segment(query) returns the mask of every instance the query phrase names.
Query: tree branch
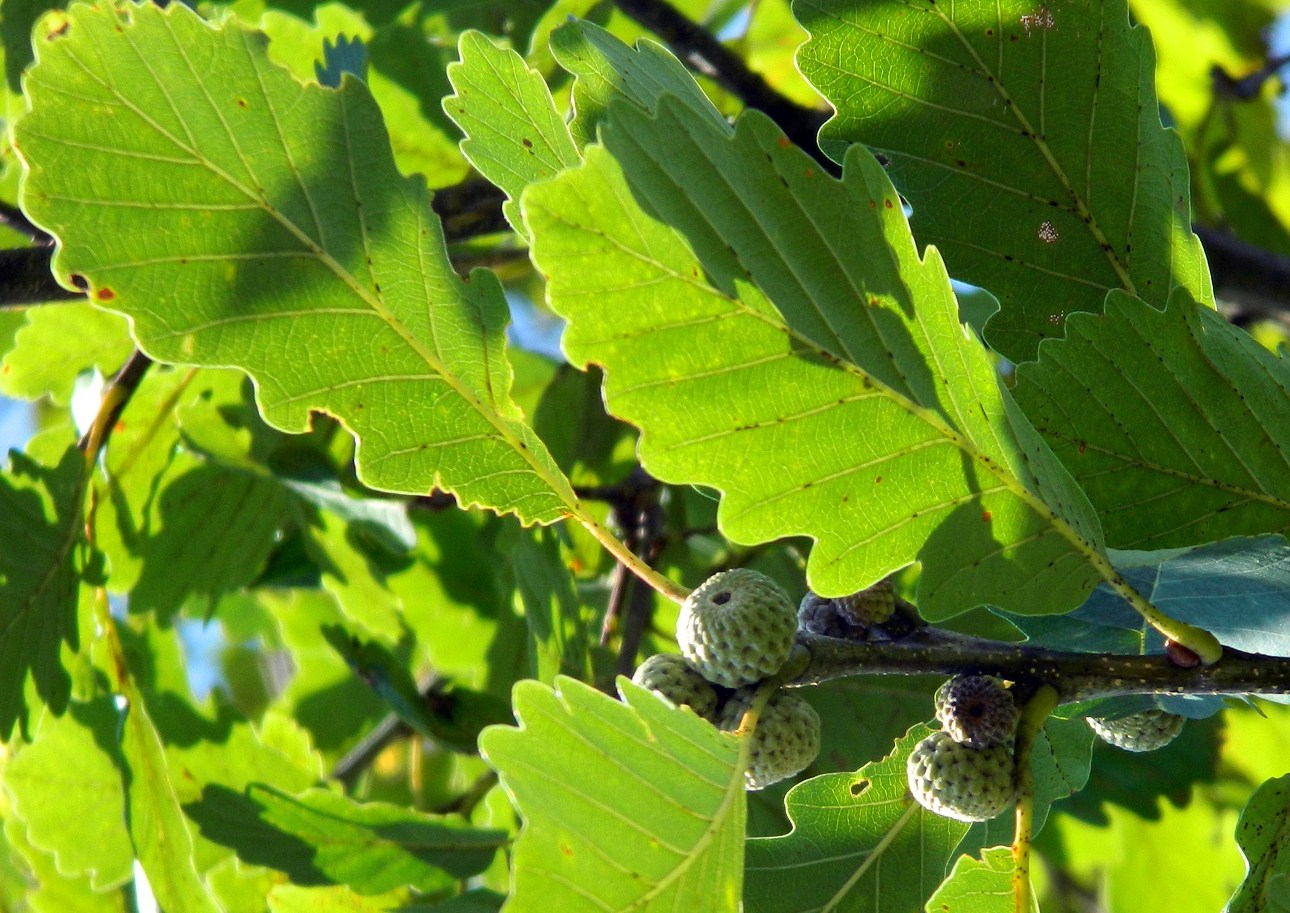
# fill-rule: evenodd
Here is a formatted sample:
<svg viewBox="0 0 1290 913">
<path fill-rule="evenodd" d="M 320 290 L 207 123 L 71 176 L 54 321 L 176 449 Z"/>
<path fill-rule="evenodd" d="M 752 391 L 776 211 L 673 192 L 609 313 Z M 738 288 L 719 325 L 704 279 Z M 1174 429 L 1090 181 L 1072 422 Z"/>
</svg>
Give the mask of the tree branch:
<svg viewBox="0 0 1290 913">
<path fill-rule="evenodd" d="M 1203 694 L 1290 693 L 1290 658 L 1269 657 L 1226 648 L 1222 659 L 1212 665 L 1186 668 L 1175 665 L 1164 655 L 1115 655 L 1058 651 L 967 636 L 928 626 L 891 642 L 868 643 L 799 632 L 798 641 L 812 654 L 808 667 L 791 682 L 797 687 L 855 675 L 986 674 L 1029 685 L 1050 684 L 1056 688 L 1062 705 L 1098 698 L 1140 694 Z"/>
</svg>

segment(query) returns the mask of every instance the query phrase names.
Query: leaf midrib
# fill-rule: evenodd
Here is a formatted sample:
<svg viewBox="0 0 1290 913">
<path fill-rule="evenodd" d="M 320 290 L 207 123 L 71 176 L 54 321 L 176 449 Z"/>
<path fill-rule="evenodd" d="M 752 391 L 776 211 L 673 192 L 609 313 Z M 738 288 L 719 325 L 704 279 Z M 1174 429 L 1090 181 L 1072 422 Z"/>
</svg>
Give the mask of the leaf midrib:
<svg viewBox="0 0 1290 913">
<path fill-rule="evenodd" d="M 572 516 L 581 516 L 582 510 L 570 490 L 533 456 L 533 450 L 519 439 L 495 410 L 486 408 L 481 400 L 393 314 L 380 298 L 369 291 L 329 253 L 266 199 L 260 197 L 214 162 L 203 156 L 194 144 L 181 141 L 98 75 L 68 47 L 66 55 L 85 74 L 162 138 L 191 156 L 193 160 L 243 195 L 296 239 L 312 257 L 325 266 L 403 340 L 405 344 L 496 430 L 497 434 L 529 467 L 565 505 Z M 196 84 L 206 96 L 243 162 L 254 173 L 237 143 L 236 133 L 228 128 L 207 90 L 205 82 L 194 71 Z M 127 21 L 123 34 L 160 91 L 169 100 L 169 95 L 132 39 L 132 24 Z M 274 111 L 261 76 L 262 61 L 247 50 L 247 56 L 257 76 L 268 110 Z M 163 14 L 163 22 L 188 66 L 193 69 L 181 42 L 172 30 L 168 12 Z M 301 189 L 317 221 L 317 214 L 306 184 L 301 180 Z M 346 132 L 346 158 L 353 178 L 354 164 Z M 282 143 L 293 173 L 300 178 L 287 146 Z M 45 82 L 46 89 L 63 94 L 58 86 Z M 176 110 L 176 114 L 187 133 L 187 120 Z M 369 243 L 369 235 L 364 224 L 362 231 L 365 246 Z M 339 91 L 343 111 L 347 111 L 345 94 Z M 272 120 L 280 132 L 280 126 L 275 112 Z M 418 243 L 419 256 L 423 253 Z"/>
</svg>

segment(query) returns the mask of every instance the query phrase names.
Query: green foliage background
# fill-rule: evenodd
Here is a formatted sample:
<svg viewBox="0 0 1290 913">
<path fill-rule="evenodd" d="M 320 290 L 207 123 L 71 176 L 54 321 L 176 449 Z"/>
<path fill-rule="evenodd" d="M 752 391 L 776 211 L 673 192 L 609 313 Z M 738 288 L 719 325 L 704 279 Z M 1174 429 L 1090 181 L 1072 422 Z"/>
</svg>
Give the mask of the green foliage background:
<svg viewBox="0 0 1290 913">
<path fill-rule="evenodd" d="M 1290 147 L 1275 133 L 1275 79 L 1248 101 L 1221 94 L 1209 66 L 1244 76 L 1268 53 L 1260 36 L 1282 10 L 1271 0 L 1112 0 L 1075 4 L 810 0 L 678 4 L 788 98 L 821 112 L 823 160 L 792 144 L 776 122 L 684 64 L 611 3 L 259 2 L 100 6 L 2 0 L 5 124 L 0 197 L 57 239 L 53 274 L 90 301 L 0 309 L 0 395 L 37 403 L 37 434 L 0 471 L 0 735 L 4 735 L 0 908 L 20 910 L 262 910 L 947 910 L 1012 910 L 1010 821 L 968 827 L 926 813 L 905 791 L 904 760 L 930 715 L 931 678 L 835 680 L 806 693 L 825 721 L 824 751 L 800 782 L 745 796 L 739 742 L 619 679 L 638 651 L 605 614 L 625 585 L 609 548 L 639 548 L 680 589 L 729 566 L 755 566 L 800 593 L 849 594 L 892 573 L 925 617 L 971 633 L 1073 650 L 1160 654 L 1164 642 L 1123 599 L 1132 591 L 1237 649 L 1287 657 L 1290 380 L 1278 321 L 1236 327 L 1223 317 L 1193 222 L 1290 255 Z M 1160 699 L 1193 719 L 1183 739 L 1144 762 L 1097 745 L 1080 718 L 1052 720 L 1037 745 L 1036 892 L 1045 911 L 1260 910 L 1284 907 L 1288 710 L 1259 701 Z M 137 348 L 156 361 L 90 458 L 77 447 L 108 376 Z M 482 234 L 434 212 L 464 180 L 506 219 Z M 636 585 L 645 617 L 641 654 L 673 648 L 674 604 Z M 603 493 L 629 481 L 638 460 L 657 482 L 634 494 L 654 529 Z M 508 324 L 563 326 L 562 361 Z M 350 768 L 367 737 L 393 727 L 396 737 Z M 217 632 L 213 655 L 196 656 L 197 631 Z M 217 686 L 198 692 L 191 672 L 205 665 Z"/>
</svg>

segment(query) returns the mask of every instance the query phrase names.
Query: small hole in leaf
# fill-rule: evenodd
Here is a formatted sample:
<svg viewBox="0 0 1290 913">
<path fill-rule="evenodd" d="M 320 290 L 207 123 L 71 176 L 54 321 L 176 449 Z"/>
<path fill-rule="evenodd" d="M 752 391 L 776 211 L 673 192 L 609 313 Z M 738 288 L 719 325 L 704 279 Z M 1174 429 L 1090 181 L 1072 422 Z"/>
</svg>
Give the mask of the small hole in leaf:
<svg viewBox="0 0 1290 913">
<path fill-rule="evenodd" d="M 859 797 L 867 791 L 871 784 L 869 780 L 865 779 L 854 782 L 850 786 L 850 792 L 853 797 Z"/>
</svg>

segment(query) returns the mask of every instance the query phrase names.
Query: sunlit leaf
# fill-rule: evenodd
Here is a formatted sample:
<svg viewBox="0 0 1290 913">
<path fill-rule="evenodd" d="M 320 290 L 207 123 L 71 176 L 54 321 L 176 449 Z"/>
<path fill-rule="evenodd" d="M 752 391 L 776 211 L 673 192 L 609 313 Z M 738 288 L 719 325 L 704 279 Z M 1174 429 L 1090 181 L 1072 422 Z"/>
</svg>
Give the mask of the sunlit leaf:
<svg viewBox="0 0 1290 913">
<path fill-rule="evenodd" d="M 125 323 L 121 317 L 86 304 L 64 303 L 56 306 L 33 308 L 26 313 L 26 323 L 16 334 L 13 347 L 0 364 L 0 393 L 16 398 L 35 399 L 47 394 L 60 404 L 69 404 L 76 377 L 80 372 L 96 367 L 103 375 L 110 375 L 124 364 L 132 349 Z"/>
<path fill-rule="evenodd" d="M 466 32 L 459 41 L 461 61 L 448 67 L 447 73 L 457 93 L 443 100 L 444 109 L 467 135 L 461 149 L 478 171 L 506 192 L 508 199 L 503 208 L 508 221 L 523 233 L 518 206 L 519 195 L 527 185 L 545 179 L 579 162 L 580 156 L 540 74 L 525 65 L 522 57 L 479 32 Z"/>
<path fill-rule="evenodd" d="M 147 5 L 114 10 L 75 6 L 65 36 L 44 42 L 26 84 L 33 108 L 16 130 L 29 166 L 23 205 L 59 238 L 55 270 L 66 283 L 74 273 L 89 282 L 93 299 L 129 313 L 139 345 L 162 361 L 239 366 L 253 375 L 263 415 L 282 430 L 305 431 L 315 409 L 341 417 L 357 435 L 359 476 L 374 487 L 413 493 L 450 488 L 464 505 L 485 505 L 532 522 L 550 522 L 578 509 L 566 482 L 509 397 L 511 371 L 504 352 L 505 299 L 493 274 L 476 270 L 467 283 L 453 272 L 423 184 L 398 175 L 379 111 L 362 81 L 347 80 L 339 91 L 301 84 L 266 59 L 264 38 L 230 23 L 212 29 L 181 3 L 162 9 Z"/>
<path fill-rule="evenodd" d="M 24 746 L 3 768 L 4 787 L 13 805 L 13 813 L 26 825 L 28 841 L 37 849 L 52 854 L 60 871 L 68 877 L 87 876 L 95 889 L 102 890 L 127 882 L 132 876 L 133 853 L 123 814 L 122 782 L 115 759 L 104 746 L 113 744 L 119 717 L 110 698 L 105 697 L 88 704 L 75 704 L 61 717 L 45 714 L 36 728 L 33 743 Z"/>
<path fill-rule="evenodd" d="M 1106 566 L 1088 505 L 1001 388 L 985 350 L 958 322 L 956 303 L 937 254 L 919 258 L 890 184 L 879 165 L 860 149 L 851 153 L 844 182 L 834 181 L 757 111 L 743 115 L 734 134 L 666 96 L 654 118 L 627 104 L 615 105 L 601 131 L 605 147 L 588 147 L 585 165 L 526 191 L 525 214 L 553 308 L 570 319 L 564 345 L 572 361 L 605 365 L 608 408 L 644 429 L 639 451 L 646 468 L 665 481 L 699 483 L 721 488 L 720 527 L 737 542 L 761 542 L 804 533 L 817 539 L 807 568 L 812 587 L 824 594 L 850 593 L 917 559 L 922 562 L 918 606 L 929 619 L 950 616 L 989 599 L 1032 614 L 1066 610 L 1079 603 Z"/>
<path fill-rule="evenodd" d="M 1015 863 L 1010 847 L 995 847 L 983 850 L 980 860 L 964 854 L 957 860 L 948 878 L 926 903 L 928 913 L 1015 913 L 1012 881 L 1015 869 Z"/>
<path fill-rule="evenodd" d="M 492 727 L 481 736 L 481 748 L 526 821 L 512 854 L 512 890 L 508 912 L 592 909 L 655 911 L 684 909 L 734 913 L 741 895 L 745 794 L 737 743 L 691 713 L 677 710 L 653 694 L 620 679 L 623 704 L 571 679 L 559 678 L 556 689 L 529 680 L 516 686 L 514 705 L 520 728 Z"/>
<path fill-rule="evenodd" d="M 1199 301 L 1213 300 L 1200 244 L 1191 231 L 1187 170 L 1181 142 L 1161 125 L 1154 87 L 1154 58 L 1147 30 L 1130 28 L 1124 0 L 1045 5 L 1019 0 L 991 4 L 888 0 L 858 4 L 845 0 L 797 0 L 793 9 L 812 37 L 797 56 L 804 73 L 838 111 L 822 131 L 821 145 L 840 162 L 849 143 L 862 143 L 888 160 L 893 182 L 913 207 L 912 228 L 921 243 L 937 245 L 953 275 L 991 290 L 1003 305 L 985 332 L 992 345 L 1015 362 L 1033 359 L 1041 338 L 1060 335 L 1065 317 L 1073 311 L 1100 311 L 1108 290 L 1121 289 L 1162 307 L 1175 286 L 1188 289 Z"/>
</svg>

